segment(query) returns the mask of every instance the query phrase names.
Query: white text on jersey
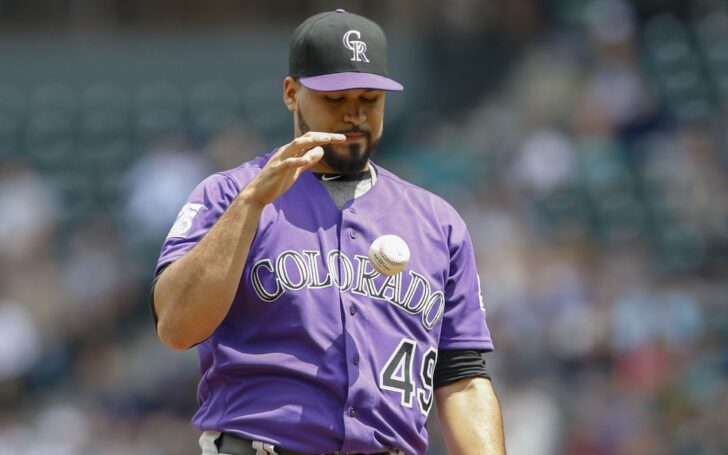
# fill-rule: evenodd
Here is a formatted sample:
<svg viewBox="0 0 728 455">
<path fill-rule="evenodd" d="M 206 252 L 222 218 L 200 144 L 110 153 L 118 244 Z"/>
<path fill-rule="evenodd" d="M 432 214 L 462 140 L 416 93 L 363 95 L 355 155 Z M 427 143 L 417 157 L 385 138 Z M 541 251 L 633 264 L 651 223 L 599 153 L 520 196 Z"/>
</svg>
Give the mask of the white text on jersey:
<svg viewBox="0 0 728 455">
<path fill-rule="evenodd" d="M 275 261 L 268 259 L 262 259 L 255 262 L 251 269 L 252 289 L 263 302 L 274 302 L 286 292 L 297 291 L 304 288 L 313 289 L 321 289 L 336 286 L 343 292 L 351 292 L 387 302 L 412 315 L 420 314 L 424 328 L 432 329 L 443 315 L 445 307 L 445 297 L 442 290 L 433 291 L 433 287 L 424 276 L 409 269 L 406 289 L 403 294 L 403 272 L 387 277 L 381 276 L 373 267 L 368 257 L 356 254 L 353 261 L 339 250 L 332 250 L 326 255 L 325 270 L 320 270 L 319 251 L 304 250 L 300 253 L 289 249 L 279 254 Z"/>
</svg>

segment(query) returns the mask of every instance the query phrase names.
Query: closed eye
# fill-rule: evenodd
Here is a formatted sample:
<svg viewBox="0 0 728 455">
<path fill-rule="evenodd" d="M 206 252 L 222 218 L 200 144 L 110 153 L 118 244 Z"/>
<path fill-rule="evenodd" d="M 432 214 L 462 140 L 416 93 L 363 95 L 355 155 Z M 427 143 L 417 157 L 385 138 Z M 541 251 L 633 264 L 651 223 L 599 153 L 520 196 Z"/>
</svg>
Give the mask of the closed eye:
<svg viewBox="0 0 728 455">
<path fill-rule="evenodd" d="M 365 103 L 370 103 L 372 104 L 377 102 L 379 98 L 379 97 L 376 96 L 371 98 L 364 97 L 360 97 L 360 100 Z"/>
<path fill-rule="evenodd" d="M 343 101 L 344 99 L 344 97 L 328 97 L 328 96 L 324 98 L 328 101 L 327 102 L 334 104 L 337 104 Z"/>
</svg>

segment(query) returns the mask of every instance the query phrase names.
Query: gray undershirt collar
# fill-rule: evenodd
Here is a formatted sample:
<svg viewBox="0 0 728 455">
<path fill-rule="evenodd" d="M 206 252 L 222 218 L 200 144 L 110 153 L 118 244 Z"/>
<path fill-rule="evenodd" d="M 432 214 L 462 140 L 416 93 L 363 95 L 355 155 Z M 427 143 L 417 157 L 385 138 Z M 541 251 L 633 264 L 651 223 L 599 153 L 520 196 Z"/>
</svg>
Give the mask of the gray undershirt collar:
<svg viewBox="0 0 728 455">
<path fill-rule="evenodd" d="M 360 197 L 370 190 L 376 182 L 377 178 L 377 173 L 374 166 L 370 165 L 371 175 L 367 178 L 360 180 L 344 180 L 325 175 L 319 178 L 321 183 L 327 191 L 338 208 L 341 209 L 349 200 Z"/>
</svg>

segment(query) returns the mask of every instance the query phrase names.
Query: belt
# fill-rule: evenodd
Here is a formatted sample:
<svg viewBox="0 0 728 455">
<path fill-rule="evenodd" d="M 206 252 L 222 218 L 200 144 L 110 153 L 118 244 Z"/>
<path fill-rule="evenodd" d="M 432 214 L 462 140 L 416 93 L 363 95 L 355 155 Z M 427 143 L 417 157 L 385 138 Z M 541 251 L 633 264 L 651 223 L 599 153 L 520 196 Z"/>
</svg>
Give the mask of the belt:
<svg viewBox="0 0 728 455">
<path fill-rule="evenodd" d="M 281 455 L 307 455 L 302 453 L 276 447 L 271 444 L 243 439 L 232 434 L 228 433 L 222 433 L 216 441 L 219 453 L 223 454 L 238 455 L 270 455 L 274 454 Z M 380 452 L 371 455 L 388 455 L 393 454 L 395 455 L 403 453 L 394 449 L 393 451 Z M 346 455 L 337 452 L 333 455 Z"/>
</svg>

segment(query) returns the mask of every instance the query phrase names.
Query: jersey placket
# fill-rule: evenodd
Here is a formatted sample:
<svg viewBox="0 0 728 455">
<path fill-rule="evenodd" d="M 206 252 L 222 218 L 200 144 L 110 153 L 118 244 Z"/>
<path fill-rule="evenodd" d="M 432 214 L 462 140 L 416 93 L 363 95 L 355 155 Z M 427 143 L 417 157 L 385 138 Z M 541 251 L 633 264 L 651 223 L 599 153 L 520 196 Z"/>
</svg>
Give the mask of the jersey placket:
<svg viewBox="0 0 728 455">
<path fill-rule="evenodd" d="M 344 405 L 344 413 L 343 417 L 345 434 L 341 451 L 345 453 L 357 450 L 352 445 L 369 439 L 369 433 L 359 419 L 361 413 L 368 411 L 362 407 L 364 403 L 357 402 L 354 397 L 356 396 L 355 384 L 360 374 L 359 368 L 362 356 L 359 349 L 362 344 L 361 340 L 355 339 L 353 334 L 359 332 L 353 328 L 358 324 L 359 303 L 351 292 L 343 291 L 340 295 L 342 322 L 345 334 L 344 341 L 348 379 L 347 399 Z M 355 255 L 363 254 L 367 251 L 361 225 L 357 217 L 357 211 L 353 206 L 342 209 L 340 235 L 340 249 L 350 258 L 355 261 Z M 358 264 L 353 264 L 353 270 L 358 269 Z M 339 269 L 340 273 L 344 273 L 340 264 Z M 353 273 L 352 280 L 356 281 L 356 277 Z"/>
</svg>

